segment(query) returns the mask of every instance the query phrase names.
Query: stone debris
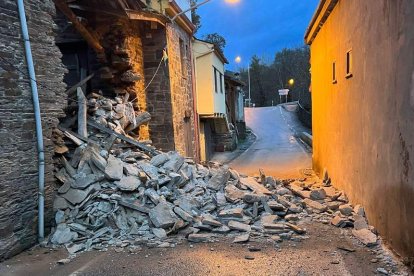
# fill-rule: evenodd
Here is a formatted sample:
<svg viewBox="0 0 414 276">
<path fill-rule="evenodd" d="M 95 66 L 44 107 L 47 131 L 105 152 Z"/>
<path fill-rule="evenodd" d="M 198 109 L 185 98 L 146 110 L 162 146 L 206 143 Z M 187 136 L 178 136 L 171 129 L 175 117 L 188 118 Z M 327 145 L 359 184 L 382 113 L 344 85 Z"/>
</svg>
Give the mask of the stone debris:
<svg viewBox="0 0 414 276">
<path fill-rule="evenodd" d="M 152 247 L 173 247 L 185 238 L 191 243 L 215 241 L 221 235 L 233 237 L 236 244 L 262 238 L 279 242 L 286 240 L 300 240 L 307 230 L 300 226 L 305 218 L 315 216 L 331 216 L 333 225 L 340 227 L 354 227 L 354 235 L 368 246 L 378 241 L 376 235 L 372 233 L 366 221 L 363 207 L 349 205 L 345 194 L 322 182 L 314 175 L 304 179 L 281 181 L 265 175 L 263 171 L 256 177 L 243 176 L 228 167 L 216 163 L 198 164 L 174 151 L 163 153 L 146 144 L 127 141 L 135 137 L 130 132 L 148 120 L 151 116 L 137 112 L 130 119 L 131 108 L 124 98 L 118 97 L 114 101 L 95 94 L 89 98 L 90 113 L 93 120 L 100 125 L 126 137 L 122 138 L 97 127 L 89 131 L 87 139 L 75 139 L 68 135 L 67 151 L 65 151 L 60 168 L 54 175 L 63 184 L 58 189 L 53 207 L 55 212 L 55 226 L 49 239 L 50 244 L 65 246 L 70 254 L 93 250 L 104 250 L 109 247 L 117 247 L 117 250 L 133 252 L 145 245 Z"/>
</svg>

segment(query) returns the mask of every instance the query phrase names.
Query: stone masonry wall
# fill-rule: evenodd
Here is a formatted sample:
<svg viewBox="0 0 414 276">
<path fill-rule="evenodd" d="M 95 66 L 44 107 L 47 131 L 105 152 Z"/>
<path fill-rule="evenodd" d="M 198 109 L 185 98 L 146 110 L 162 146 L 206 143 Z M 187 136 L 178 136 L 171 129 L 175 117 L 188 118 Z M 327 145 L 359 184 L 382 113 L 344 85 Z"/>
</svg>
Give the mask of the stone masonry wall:
<svg viewBox="0 0 414 276">
<path fill-rule="evenodd" d="M 38 169 L 35 126 L 32 99 L 16 2 L 12 0 L 1 0 L 0 5 L 0 68 L 0 237 L 0 260 L 12 256 L 34 244 L 37 240 L 37 227 Z M 61 63 L 61 54 L 54 42 L 54 24 L 52 17 L 56 11 L 52 0 L 26 0 L 25 4 L 35 66 L 39 85 L 40 105 L 42 113 L 42 118 L 46 160 L 46 193 L 45 212 L 46 226 L 50 226 L 53 217 L 52 212 L 52 198 L 55 187 L 55 180 L 53 174 L 53 153 L 52 130 L 58 123 L 58 118 L 64 116 L 63 109 L 66 103 L 64 91 L 63 76 L 66 70 Z"/>
<path fill-rule="evenodd" d="M 196 156 L 196 144 L 193 105 L 193 80 L 191 56 L 191 36 L 179 27 L 176 25 L 172 25 L 168 24 L 166 28 L 167 34 L 170 80 L 172 99 L 173 122 L 174 130 L 175 149 L 182 154 L 193 157 Z M 180 38 L 184 47 L 185 56 L 182 59 L 183 50 L 180 51 Z M 182 66 L 181 60 L 184 60 L 184 66 Z"/>
<path fill-rule="evenodd" d="M 152 79 L 153 79 L 146 91 L 147 102 L 148 110 L 151 114 L 152 118 L 149 124 L 150 137 L 153 143 L 153 145 L 165 151 L 175 150 L 174 137 L 174 132 L 172 114 L 172 108 L 168 62 L 163 62 L 160 64 L 163 54 L 163 50 L 166 45 L 166 35 L 165 28 L 161 27 L 154 29 L 147 27 L 145 30 L 143 42 L 144 52 L 144 62 L 145 82 L 147 86 Z M 154 76 L 159 65 L 161 65 L 156 75 Z"/>
</svg>

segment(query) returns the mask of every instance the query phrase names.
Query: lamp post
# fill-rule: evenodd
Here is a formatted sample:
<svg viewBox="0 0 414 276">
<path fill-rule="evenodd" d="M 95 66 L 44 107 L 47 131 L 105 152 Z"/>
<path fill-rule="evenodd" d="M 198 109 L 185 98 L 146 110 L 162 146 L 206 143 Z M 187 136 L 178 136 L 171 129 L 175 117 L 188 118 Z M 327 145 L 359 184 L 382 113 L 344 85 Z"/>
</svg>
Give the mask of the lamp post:
<svg viewBox="0 0 414 276">
<path fill-rule="evenodd" d="M 205 0 L 193 6 L 188 9 L 181 12 L 175 15 L 172 19 L 170 20 L 174 22 L 177 17 L 181 16 L 181 15 L 198 8 L 199 7 L 203 5 L 208 3 L 209 2 L 213 0 Z M 223 0 L 227 3 L 231 4 L 235 4 L 241 1 L 239 0 Z"/>
<path fill-rule="evenodd" d="M 247 70 L 248 74 L 248 92 L 249 98 L 248 96 L 249 108 L 251 105 L 251 90 L 250 73 L 250 64 L 249 62 Z M 242 60 L 240 56 L 238 56 L 235 58 L 235 62 L 239 64 L 243 61 Z"/>
</svg>

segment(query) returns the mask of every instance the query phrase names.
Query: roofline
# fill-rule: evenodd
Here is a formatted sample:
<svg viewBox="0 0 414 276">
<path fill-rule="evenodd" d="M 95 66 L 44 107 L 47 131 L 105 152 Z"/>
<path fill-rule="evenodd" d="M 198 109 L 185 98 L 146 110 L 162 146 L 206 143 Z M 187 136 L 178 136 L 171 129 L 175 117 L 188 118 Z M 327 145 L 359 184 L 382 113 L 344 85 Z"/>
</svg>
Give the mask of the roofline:
<svg viewBox="0 0 414 276">
<path fill-rule="evenodd" d="M 210 45 L 213 47 L 214 51 L 214 52 L 224 64 L 229 64 L 229 63 L 226 57 L 225 57 L 223 52 L 214 44 L 210 42 L 194 37 L 194 40 L 209 44 Z"/>
<path fill-rule="evenodd" d="M 184 28 L 185 31 L 190 34 L 194 34 L 196 28 L 194 24 L 192 22 L 187 16 L 187 15 L 183 13 L 184 14 L 179 15 L 176 20 L 177 24 Z M 166 10 L 172 18 L 173 17 L 178 14 L 182 13 L 182 10 L 175 0 L 169 0 L 169 6 Z"/>
<path fill-rule="evenodd" d="M 320 2 L 315 13 L 314 14 L 308 27 L 306 31 L 304 39 L 305 39 L 306 44 L 310 45 L 316 37 L 324 23 L 325 23 L 333 9 L 334 9 L 339 0 L 320 0 Z"/>
</svg>

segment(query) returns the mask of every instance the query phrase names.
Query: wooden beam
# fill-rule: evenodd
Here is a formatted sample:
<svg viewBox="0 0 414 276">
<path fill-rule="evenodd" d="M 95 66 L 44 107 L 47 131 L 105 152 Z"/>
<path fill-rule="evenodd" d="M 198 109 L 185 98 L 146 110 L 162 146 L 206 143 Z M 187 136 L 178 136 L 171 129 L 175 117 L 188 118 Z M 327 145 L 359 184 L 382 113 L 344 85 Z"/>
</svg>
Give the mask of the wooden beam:
<svg viewBox="0 0 414 276">
<path fill-rule="evenodd" d="M 132 10 L 126 10 L 127 14 L 129 19 L 134 20 L 145 21 L 156 22 L 162 25 L 163 26 L 165 26 L 168 21 L 168 18 L 160 14 L 153 13 L 149 12 Z"/>
<path fill-rule="evenodd" d="M 81 24 L 77 18 L 77 17 L 68 5 L 65 0 L 54 0 L 54 2 L 56 6 L 68 19 L 73 25 L 76 29 L 86 41 L 89 45 L 92 48 L 100 55 L 104 54 L 104 49 L 100 44 L 98 40 L 94 37 L 86 27 Z"/>
<path fill-rule="evenodd" d="M 122 140 L 135 146 L 141 150 L 146 152 L 154 156 L 155 155 L 159 154 L 160 152 L 155 149 L 144 144 L 136 141 L 105 127 L 91 120 L 88 120 L 88 125 L 97 129 L 105 133 L 113 135 Z"/>
<path fill-rule="evenodd" d="M 67 94 L 69 95 L 76 91 L 77 91 L 78 86 L 79 87 L 81 87 L 89 81 L 94 75 L 95 74 L 92 74 L 83 79 L 79 82 L 67 90 L 66 91 Z"/>
<path fill-rule="evenodd" d="M 86 98 L 83 92 L 81 87 L 78 87 L 77 90 L 78 110 L 78 134 L 82 136 L 87 138 L 88 137 L 87 128 L 87 103 Z"/>
</svg>

